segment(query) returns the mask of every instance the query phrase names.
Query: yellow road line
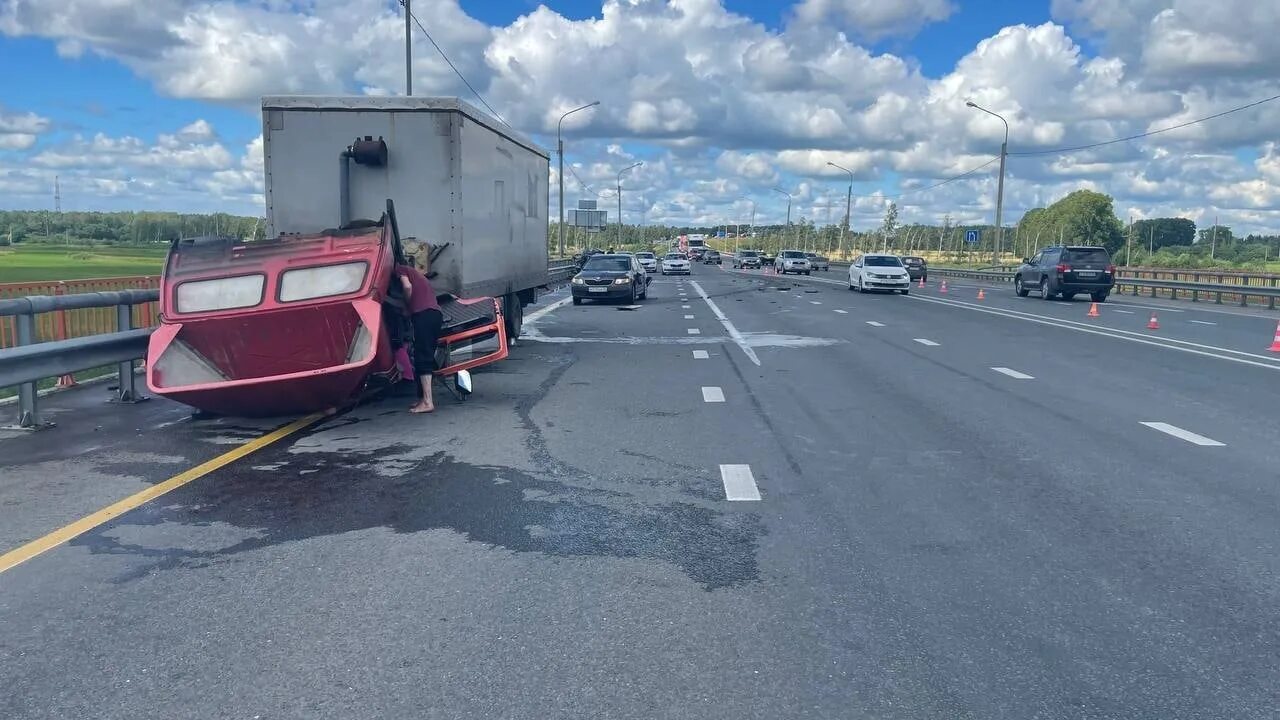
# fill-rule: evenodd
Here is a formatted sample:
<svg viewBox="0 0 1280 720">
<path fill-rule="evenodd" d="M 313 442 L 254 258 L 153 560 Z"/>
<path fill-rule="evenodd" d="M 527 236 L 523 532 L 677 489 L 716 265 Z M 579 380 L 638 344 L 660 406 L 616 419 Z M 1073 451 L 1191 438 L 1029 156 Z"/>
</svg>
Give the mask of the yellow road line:
<svg viewBox="0 0 1280 720">
<path fill-rule="evenodd" d="M 0 556 L 0 574 L 14 567 L 97 527 L 127 512 L 204 476 L 233 462 L 308 427 L 324 417 L 325 413 L 314 413 L 243 444 L 225 453 L 82 518 Z"/>
</svg>

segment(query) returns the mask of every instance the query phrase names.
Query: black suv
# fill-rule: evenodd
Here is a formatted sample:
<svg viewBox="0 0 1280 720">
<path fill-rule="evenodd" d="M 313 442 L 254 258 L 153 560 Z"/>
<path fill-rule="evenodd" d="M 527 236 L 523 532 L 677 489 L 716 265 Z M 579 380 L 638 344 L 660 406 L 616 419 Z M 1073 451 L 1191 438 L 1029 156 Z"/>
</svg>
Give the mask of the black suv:
<svg viewBox="0 0 1280 720">
<path fill-rule="evenodd" d="M 1115 267 L 1107 250 L 1103 247 L 1089 246 L 1053 246 L 1042 249 L 1032 258 L 1024 259 L 1014 278 L 1015 293 L 1020 297 L 1026 297 L 1032 289 L 1039 291 L 1043 300 L 1048 300 L 1060 294 L 1064 300 L 1071 300 L 1077 293 L 1089 293 L 1094 302 L 1104 302 L 1114 286 Z"/>
</svg>

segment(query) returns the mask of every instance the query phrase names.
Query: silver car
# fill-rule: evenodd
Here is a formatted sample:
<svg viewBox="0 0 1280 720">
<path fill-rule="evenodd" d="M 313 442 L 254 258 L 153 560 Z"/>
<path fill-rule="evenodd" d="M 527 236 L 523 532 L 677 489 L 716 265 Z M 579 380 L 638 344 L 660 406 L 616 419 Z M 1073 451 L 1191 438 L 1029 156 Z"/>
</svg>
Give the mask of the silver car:
<svg viewBox="0 0 1280 720">
<path fill-rule="evenodd" d="M 812 268 L 809 259 L 803 251 L 789 250 L 783 250 L 777 257 L 775 261 L 775 267 L 780 274 L 795 273 L 809 275 L 811 274 Z"/>
<path fill-rule="evenodd" d="M 691 264 L 687 257 L 678 253 L 673 252 L 665 255 L 661 261 L 661 275 L 678 274 L 682 274 L 687 275 L 691 274 Z"/>
<path fill-rule="evenodd" d="M 634 254 L 638 261 L 645 270 L 650 273 L 656 273 L 658 270 L 658 261 L 654 253 L 645 251 L 647 252 L 638 252 Z"/>
</svg>

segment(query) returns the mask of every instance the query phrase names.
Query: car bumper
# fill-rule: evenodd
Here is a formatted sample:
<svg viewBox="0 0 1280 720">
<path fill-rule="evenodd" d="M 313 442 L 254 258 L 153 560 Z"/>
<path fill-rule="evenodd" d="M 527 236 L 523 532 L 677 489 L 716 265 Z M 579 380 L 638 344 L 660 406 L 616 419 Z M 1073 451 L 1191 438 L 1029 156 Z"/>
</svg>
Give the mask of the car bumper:
<svg viewBox="0 0 1280 720">
<path fill-rule="evenodd" d="M 782 271 L 787 272 L 803 272 L 811 270 L 813 268 L 808 265 L 784 264 L 785 265 L 779 266 Z"/>
<path fill-rule="evenodd" d="M 573 286 L 571 291 L 572 297 L 584 299 L 618 299 L 629 298 L 631 294 L 632 283 L 625 285 L 591 286 Z M 603 288 L 604 292 L 591 292 L 596 288 Z"/>
<path fill-rule="evenodd" d="M 690 274 L 692 269 L 688 266 L 683 267 L 665 267 L 661 270 L 663 274 Z"/>
<path fill-rule="evenodd" d="M 917 269 L 908 269 L 908 277 L 913 280 L 918 279 L 922 277 L 927 277 L 927 269 L 923 268 Z"/>
<path fill-rule="evenodd" d="M 1114 286 L 1114 282 L 1110 281 L 1103 281 L 1091 283 L 1087 282 L 1074 281 L 1072 282 L 1061 282 L 1056 285 L 1055 289 L 1060 292 L 1076 292 L 1081 293 L 1110 292 Z"/>
<path fill-rule="evenodd" d="M 874 279 L 868 278 L 863 281 L 864 286 L 869 289 L 906 289 L 910 287 L 910 282 L 909 278 L 895 279 L 896 280 Z"/>
</svg>

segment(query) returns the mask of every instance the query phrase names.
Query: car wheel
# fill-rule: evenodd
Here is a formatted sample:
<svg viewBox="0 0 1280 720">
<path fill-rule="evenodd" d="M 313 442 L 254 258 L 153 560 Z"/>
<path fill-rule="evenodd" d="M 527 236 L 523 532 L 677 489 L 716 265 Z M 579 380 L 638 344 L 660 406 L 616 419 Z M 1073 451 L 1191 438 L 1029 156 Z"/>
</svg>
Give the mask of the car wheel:
<svg viewBox="0 0 1280 720">
<path fill-rule="evenodd" d="M 1015 294 L 1019 297 L 1028 297 L 1029 291 L 1023 284 L 1020 276 L 1015 276 L 1014 283 Z"/>
<path fill-rule="evenodd" d="M 806 276 L 810 276 L 811 275 L 811 271 L 805 271 L 804 273 Z"/>
<path fill-rule="evenodd" d="M 634 284 L 632 284 L 628 298 L 628 304 L 635 304 L 637 300 L 638 295 Z"/>
<path fill-rule="evenodd" d="M 1101 303 L 1105 302 L 1109 294 L 1108 292 L 1099 292 L 1095 293 L 1091 293 L 1091 298 L 1093 302 Z"/>
<path fill-rule="evenodd" d="M 572 300 L 572 304 L 576 306 L 582 304 L 582 298 L 577 297 L 573 297 Z"/>
<path fill-rule="evenodd" d="M 903 289 L 900 291 L 903 296 L 910 294 L 909 293 L 909 289 Z"/>
<path fill-rule="evenodd" d="M 1061 300 L 1069 302 L 1074 299 L 1076 293 L 1070 292 L 1062 292 L 1061 295 Z"/>
<path fill-rule="evenodd" d="M 861 276 L 858 279 L 857 289 L 859 293 L 865 293 L 866 291 Z"/>
<path fill-rule="evenodd" d="M 1053 297 L 1049 290 L 1049 286 L 1047 277 L 1040 282 L 1040 292 L 1042 300 L 1051 300 Z"/>
</svg>

